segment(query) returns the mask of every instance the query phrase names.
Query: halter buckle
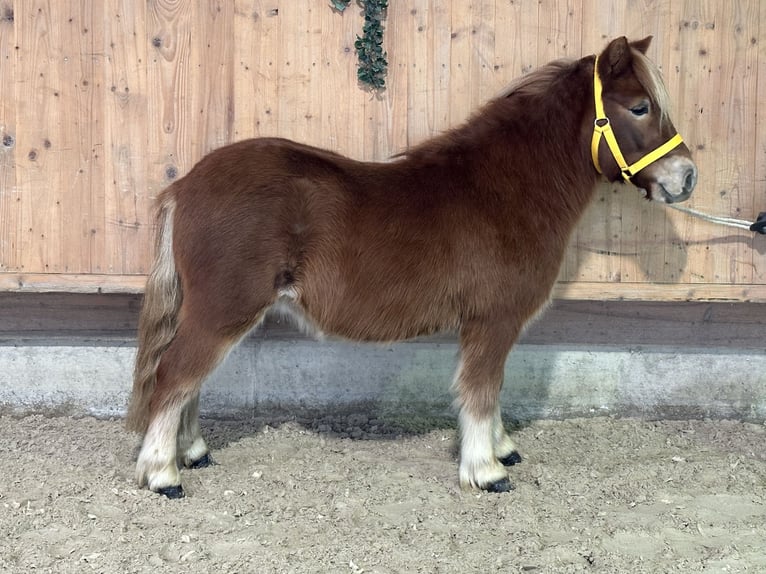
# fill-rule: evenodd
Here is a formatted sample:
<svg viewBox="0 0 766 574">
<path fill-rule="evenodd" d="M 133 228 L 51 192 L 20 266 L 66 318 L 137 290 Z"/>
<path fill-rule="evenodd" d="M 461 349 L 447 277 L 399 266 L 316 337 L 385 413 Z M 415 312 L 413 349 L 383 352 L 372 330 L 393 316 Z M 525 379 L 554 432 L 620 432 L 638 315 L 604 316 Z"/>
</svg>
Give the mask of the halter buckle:
<svg viewBox="0 0 766 574">
<path fill-rule="evenodd" d="M 605 128 L 610 125 L 610 121 L 608 117 L 603 117 L 601 118 L 596 118 L 594 121 L 594 128 L 603 130 Z"/>
</svg>

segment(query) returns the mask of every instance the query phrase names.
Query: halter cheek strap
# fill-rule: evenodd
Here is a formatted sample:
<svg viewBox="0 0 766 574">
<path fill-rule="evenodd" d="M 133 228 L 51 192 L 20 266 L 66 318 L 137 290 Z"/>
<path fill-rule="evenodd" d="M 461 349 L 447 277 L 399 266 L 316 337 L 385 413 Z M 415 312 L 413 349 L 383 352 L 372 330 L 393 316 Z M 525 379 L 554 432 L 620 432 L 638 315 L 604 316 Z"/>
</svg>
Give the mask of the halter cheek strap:
<svg viewBox="0 0 766 574">
<path fill-rule="evenodd" d="M 594 68 L 594 81 L 595 119 L 591 145 L 591 152 L 593 163 L 599 174 L 603 173 L 599 163 L 598 155 L 601 138 L 605 139 L 612 154 L 621 171 L 622 176 L 627 182 L 641 170 L 668 153 L 684 141 L 679 133 L 654 150 L 648 153 L 632 164 L 628 165 L 621 151 L 611 126 L 610 120 L 605 114 L 602 96 L 603 87 L 598 72 L 598 57 L 596 57 Z"/>
</svg>

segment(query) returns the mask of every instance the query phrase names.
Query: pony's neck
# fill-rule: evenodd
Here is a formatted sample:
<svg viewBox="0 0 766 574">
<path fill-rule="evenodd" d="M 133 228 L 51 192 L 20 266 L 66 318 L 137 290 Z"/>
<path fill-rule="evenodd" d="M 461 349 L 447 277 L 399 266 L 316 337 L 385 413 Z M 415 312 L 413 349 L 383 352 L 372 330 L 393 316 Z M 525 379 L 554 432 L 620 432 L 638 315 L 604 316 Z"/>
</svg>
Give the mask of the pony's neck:
<svg viewBox="0 0 766 574">
<path fill-rule="evenodd" d="M 475 148 L 496 157 L 504 157 L 513 160 L 498 166 L 510 181 L 520 177 L 527 180 L 519 183 L 546 188 L 544 192 L 535 196 L 535 208 L 544 209 L 548 206 L 566 205 L 566 213 L 575 223 L 593 196 L 598 176 L 590 158 L 590 141 L 593 122 L 592 65 L 586 60 L 552 63 L 523 78 L 504 95 L 488 103 L 475 117 L 464 126 L 480 144 Z M 522 169 L 512 163 L 517 160 L 526 164 Z"/>
</svg>

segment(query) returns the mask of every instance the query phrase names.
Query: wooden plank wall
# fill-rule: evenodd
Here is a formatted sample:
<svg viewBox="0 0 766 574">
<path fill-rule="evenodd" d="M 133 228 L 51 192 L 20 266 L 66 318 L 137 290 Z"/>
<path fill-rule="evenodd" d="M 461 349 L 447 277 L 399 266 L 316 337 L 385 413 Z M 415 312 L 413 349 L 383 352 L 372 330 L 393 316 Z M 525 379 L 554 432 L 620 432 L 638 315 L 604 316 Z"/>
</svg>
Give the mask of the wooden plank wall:
<svg viewBox="0 0 766 574">
<path fill-rule="evenodd" d="M 604 2 L 589 0 L 391 0 L 385 36 L 389 60 L 388 89 L 377 98 L 358 88 L 353 43 L 363 24 L 357 6 L 338 15 L 323 0 L 0 0 L 0 290 L 140 291 L 151 258 L 151 199 L 169 182 L 187 172 L 204 153 L 232 141 L 259 135 L 279 135 L 330 148 L 361 159 L 382 159 L 464 120 L 468 114 L 515 78 L 554 58 L 594 54 L 613 36 L 655 36 L 649 55 L 662 66 L 675 108 L 674 121 L 694 153 L 702 174 L 692 207 L 719 214 L 750 219 L 766 208 L 766 126 L 757 115 L 766 103 L 766 5 L 759 0 L 653 0 Z M 563 267 L 557 296 L 572 298 L 689 299 L 766 300 L 766 239 L 713 226 L 644 201 L 628 186 L 604 186 L 577 231 Z"/>
</svg>

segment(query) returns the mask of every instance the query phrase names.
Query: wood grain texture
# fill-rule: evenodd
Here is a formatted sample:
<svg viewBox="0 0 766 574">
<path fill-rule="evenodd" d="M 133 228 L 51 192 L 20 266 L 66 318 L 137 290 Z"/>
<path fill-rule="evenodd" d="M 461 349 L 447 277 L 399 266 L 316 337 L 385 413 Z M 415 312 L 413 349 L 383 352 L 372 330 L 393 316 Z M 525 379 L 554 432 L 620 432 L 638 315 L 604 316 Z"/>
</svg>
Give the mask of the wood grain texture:
<svg viewBox="0 0 766 574">
<path fill-rule="evenodd" d="M 757 64 L 758 68 L 755 110 L 755 123 L 752 135 L 753 139 L 752 147 L 755 152 L 755 170 L 752 193 L 750 194 L 753 202 L 752 213 L 766 212 L 766 150 L 766 122 L 762 121 L 766 115 L 766 37 L 766 10 L 760 8 L 759 15 L 759 31 L 764 33 L 752 39 L 757 47 Z M 766 265 L 762 265 L 763 246 L 761 242 L 755 245 L 745 242 L 745 247 L 751 250 L 753 261 L 753 282 L 761 284 L 766 283 Z"/>
<path fill-rule="evenodd" d="M 449 121 L 451 127 L 464 121 L 471 112 L 470 85 L 470 72 L 471 50 L 470 32 L 471 16 L 471 3 L 454 0 L 451 6 L 451 19 L 450 28 L 451 32 L 450 53 L 450 98 Z"/>
<path fill-rule="evenodd" d="M 278 84 L 279 95 L 276 111 L 279 136 L 293 139 L 308 139 L 303 134 L 308 122 L 305 118 L 311 97 L 309 76 L 305 65 L 309 58 L 307 30 L 310 8 L 293 3 L 280 3 L 278 10 L 279 36 L 279 58 L 277 62 L 276 80 Z"/>
<path fill-rule="evenodd" d="M 451 80 L 450 76 L 451 62 L 451 48 L 450 3 L 437 0 L 431 0 L 430 18 L 427 24 L 429 44 L 427 68 L 430 80 L 427 88 L 428 92 L 427 97 L 431 104 L 432 110 L 430 114 L 433 123 L 426 130 L 416 132 L 408 129 L 408 143 L 416 143 L 431 135 L 436 135 L 450 128 L 450 120 Z"/>
<path fill-rule="evenodd" d="M 20 270 L 53 273 L 81 273 L 98 272 L 105 263 L 103 210 L 104 200 L 102 77 L 102 5 L 87 6 L 81 3 L 40 1 L 17 2 L 14 11 L 17 29 L 18 60 L 16 70 L 21 77 L 16 77 L 17 165 L 21 202 Z"/>
<path fill-rule="evenodd" d="M 13 273 L 2 273 L 0 277 L 0 292 L 18 292 L 22 293 L 47 292 L 100 293 L 137 293 L 142 292 L 145 284 L 145 275 L 127 275 L 99 274 L 91 273 L 87 274 Z"/>
<path fill-rule="evenodd" d="M 190 103 L 189 131 L 191 136 L 191 154 L 192 162 L 213 150 L 233 142 L 236 113 L 236 103 L 234 99 L 234 45 L 232 41 L 234 26 L 234 4 L 229 0 L 207 0 L 195 4 L 191 18 L 192 36 L 190 47 Z"/>
<path fill-rule="evenodd" d="M 407 26 L 403 30 L 403 39 L 406 43 L 408 57 L 406 61 L 407 85 L 407 124 L 408 146 L 417 143 L 408 139 L 415 133 L 434 133 L 433 99 L 436 95 L 432 88 L 434 82 L 433 73 L 443 62 L 436 61 L 432 49 L 433 34 L 432 25 L 433 18 L 431 0 L 416 0 L 409 3 L 410 9 L 409 14 L 406 20 Z M 431 54 L 427 62 L 417 56 L 417 54 Z"/>
<path fill-rule="evenodd" d="M 272 136 L 280 134 L 277 126 L 279 93 L 279 13 L 278 0 L 238 0 L 236 4 L 236 15 L 234 29 L 234 53 L 240 66 L 236 67 L 234 84 L 236 120 L 234 128 L 237 139 L 259 136 Z"/>
<path fill-rule="evenodd" d="M 149 173 L 147 153 L 149 126 L 147 119 L 147 106 L 148 90 L 147 79 L 146 4 L 123 0 L 110 0 L 105 3 L 103 52 L 104 56 L 104 140 L 105 170 L 104 177 L 105 243 L 106 260 L 102 262 L 103 272 L 115 274 L 146 274 L 149 268 L 146 257 L 142 255 L 150 250 L 150 236 L 148 232 L 152 219 L 148 177 Z"/>
<path fill-rule="evenodd" d="M 384 50 L 388 55 L 388 75 L 386 79 L 386 91 L 375 93 L 364 90 L 365 97 L 361 107 L 364 111 L 364 153 L 362 158 L 356 155 L 358 159 L 375 159 L 384 160 L 406 148 L 407 137 L 408 77 L 408 65 L 409 57 L 408 46 L 410 9 L 404 2 L 391 3 L 388 12 L 388 17 L 384 23 Z M 357 35 L 362 36 L 361 21 L 357 15 Z M 390 56 L 395 52 L 400 56 L 394 59 Z M 346 10 L 347 17 L 356 12 Z"/>
<path fill-rule="evenodd" d="M 21 249 L 20 240 L 22 235 L 21 226 L 21 215 L 22 201 L 20 190 L 17 186 L 16 175 L 17 153 L 16 96 L 15 92 L 17 87 L 15 80 L 18 74 L 16 39 L 17 20 L 13 3 L 6 1 L 0 3 L 0 273 L 17 272 L 20 268 Z"/>
<path fill-rule="evenodd" d="M 674 105 L 673 118 L 700 166 L 700 181 L 690 206 L 721 215 L 752 219 L 766 208 L 766 131 L 758 115 L 766 103 L 766 5 L 758 0 L 647 0 L 600 3 L 595 0 L 501 0 L 392 2 L 386 22 L 385 45 L 389 62 L 388 90 L 376 96 L 359 89 L 353 44 L 363 25 L 360 9 L 353 4 L 342 14 L 311 0 L 147 0 L 0 0 L 0 288 L 91 289 L 101 277 L 105 288 L 133 289 L 147 272 L 151 255 L 151 200 L 167 184 L 185 174 L 204 153 L 229 142 L 255 136 L 282 136 L 329 148 L 360 159 L 381 160 L 465 120 L 471 112 L 514 79 L 553 59 L 593 54 L 614 36 L 655 37 L 649 54 L 662 68 Z M 766 284 L 766 238 L 703 223 L 642 200 L 631 186 L 603 185 L 574 235 L 562 269 L 560 294 L 612 299 L 621 297 L 677 300 L 692 292 L 698 298 L 759 299 Z"/>
<path fill-rule="evenodd" d="M 60 242 L 59 232 L 61 224 L 60 200 L 56 199 L 51 180 L 60 170 L 59 161 L 54 163 L 48 150 L 59 149 L 63 143 L 46 130 L 50 108 L 62 98 L 60 79 L 53 76 L 62 65 L 60 51 L 50 30 L 50 10 L 47 2 L 28 3 L 23 9 L 18 5 L 14 11 L 17 30 L 17 72 L 21 77 L 16 80 L 17 154 L 17 181 L 21 202 L 21 227 L 18 242 L 20 249 L 20 270 L 52 273 L 61 270 L 60 254 L 54 254 L 51 245 Z M 50 149 L 40 145 L 46 139 L 52 143 Z"/>
<path fill-rule="evenodd" d="M 192 14 L 195 4 L 165 0 L 150 0 L 147 4 L 147 37 L 143 40 L 149 43 L 147 58 L 148 86 L 147 110 L 148 126 L 148 186 L 153 197 L 164 187 L 188 171 L 197 159 L 192 154 L 193 122 L 196 118 L 190 102 L 195 78 L 200 78 L 190 65 L 193 21 Z M 195 41 L 204 41 L 201 35 L 196 35 Z"/>
</svg>

